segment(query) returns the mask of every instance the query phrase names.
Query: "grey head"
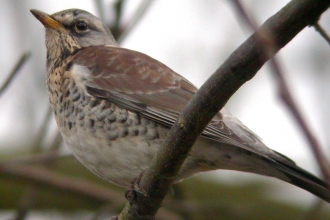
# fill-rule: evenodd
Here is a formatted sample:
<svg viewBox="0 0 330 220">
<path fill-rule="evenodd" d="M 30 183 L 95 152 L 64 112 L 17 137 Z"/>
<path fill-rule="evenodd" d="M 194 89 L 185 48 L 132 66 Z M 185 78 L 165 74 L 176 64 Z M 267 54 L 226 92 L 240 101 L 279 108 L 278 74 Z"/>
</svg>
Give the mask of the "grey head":
<svg viewBox="0 0 330 220">
<path fill-rule="evenodd" d="M 75 36 L 78 43 L 81 47 L 93 46 L 98 45 L 117 45 L 117 44 L 111 33 L 109 29 L 100 19 L 88 12 L 83 10 L 77 9 L 70 9 L 58 12 L 51 15 L 52 18 L 62 24 L 65 28 L 65 29 L 69 31 L 71 35 Z"/>
<path fill-rule="evenodd" d="M 59 62 L 72 53 L 77 49 L 84 47 L 101 45 L 118 46 L 108 27 L 97 17 L 86 11 L 78 9 L 70 9 L 58 12 L 50 15 L 38 10 L 32 9 L 31 12 L 46 28 L 47 65 L 48 69 L 56 64 L 56 62 Z"/>
</svg>

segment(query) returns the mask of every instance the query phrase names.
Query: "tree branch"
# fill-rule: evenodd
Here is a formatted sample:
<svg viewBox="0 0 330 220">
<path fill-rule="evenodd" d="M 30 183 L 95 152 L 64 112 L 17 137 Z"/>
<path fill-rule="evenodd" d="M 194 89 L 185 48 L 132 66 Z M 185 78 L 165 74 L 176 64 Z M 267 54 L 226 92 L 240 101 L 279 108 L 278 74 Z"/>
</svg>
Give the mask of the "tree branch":
<svg viewBox="0 0 330 220">
<path fill-rule="evenodd" d="M 13 161 L 8 162 L 0 162 L 0 173 L 1 175 L 21 182 L 25 180 L 28 181 L 35 186 L 43 186 L 50 187 L 53 189 L 58 189 L 67 193 L 76 195 L 80 198 L 86 198 L 94 202 L 102 202 L 107 204 L 106 208 L 112 213 L 117 210 L 118 210 L 124 206 L 126 201 L 121 195 L 121 193 L 106 187 L 98 185 L 85 179 L 81 179 L 72 177 L 68 177 L 57 173 L 47 168 L 40 166 L 40 164 L 34 165 L 16 163 Z M 184 212 L 198 213 L 206 208 L 208 206 L 202 206 L 197 202 L 192 201 L 190 202 L 178 201 L 171 199 L 165 203 L 166 209 L 156 214 L 159 219 L 179 219 L 178 215 L 180 215 Z M 52 157 L 46 156 L 44 160 L 57 159 Z M 216 205 L 214 207 L 208 209 L 216 209 Z M 46 161 L 37 161 L 41 163 Z M 31 203 L 28 199 L 27 203 Z"/>
<path fill-rule="evenodd" d="M 203 85 L 192 99 L 183 110 L 178 119 L 171 129 L 163 145 L 159 150 L 156 156 L 142 178 L 139 185 L 142 193 L 136 193 L 136 199 L 127 204 L 118 219 L 146 219 L 146 217 L 154 216 L 161 204 L 181 166 L 189 153 L 193 144 L 212 118 L 225 104 L 228 100 L 246 81 L 250 80 L 263 65 L 302 30 L 307 26 L 312 25 L 316 22 L 321 14 L 330 6 L 330 0 L 293 0 L 277 13 L 266 21 L 260 28 L 237 49 L 235 50 L 225 62 Z M 274 44 L 274 51 L 265 55 L 265 46 L 259 43 L 259 37 L 264 34 L 271 36 Z"/>
<path fill-rule="evenodd" d="M 16 178 L 20 180 L 24 179 L 30 181 L 31 181 L 35 184 L 53 187 L 75 194 L 82 197 L 88 197 L 96 201 L 105 202 L 113 202 L 115 201 L 119 203 L 123 202 L 124 199 L 120 196 L 120 193 L 112 192 L 108 189 L 104 187 L 98 186 L 94 184 L 84 180 L 80 180 L 76 178 L 69 177 L 65 177 L 50 170 L 46 168 L 33 166 L 25 164 L 12 164 L 0 163 L 0 173 Z"/>
<path fill-rule="evenodd" d="M 313 152 L 320 169 L 323 176 L 326 181 L 328 189 L 330 190 L 330 171 L 329 164 L 316 137 L 311 130 L 299 109 L 293 97 L 285 80 L 284 75 L 276 59 L 272 58 L 270 61 L 270 65 L 273 73 L 277 79 L 278 83 L 278 92 L 280 97 L 296 121 L 303 133 L 305 138 L 306 138 L 312 151 Z M 233 0 L 234 4 L 245 22 L 249 25 L 252 30 L 256 31 L 256 27 L 255 22 L 251 20 L 248 16 L 243 7 L 238 0 Z M 271 36 L 259 36 L 260 42 L 265 48 L 267 51 L 263 52 L 268 54 L 268 51 L 273 51 L 274 44 L 270 40 Z M 321 28 L 319 25 L 316 24 L 313 26 Z"/>
</svg>

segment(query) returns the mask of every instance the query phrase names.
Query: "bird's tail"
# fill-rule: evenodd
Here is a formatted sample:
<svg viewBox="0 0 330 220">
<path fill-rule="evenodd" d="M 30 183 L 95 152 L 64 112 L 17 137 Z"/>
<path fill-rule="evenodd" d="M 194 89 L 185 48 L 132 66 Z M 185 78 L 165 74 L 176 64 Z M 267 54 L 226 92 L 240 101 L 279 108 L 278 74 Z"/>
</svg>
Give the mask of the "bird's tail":
<svg viewBox="0 0 330 220">
<path fill-rule="evenodd" d="M 282 161 L 276 160 L 271 160 L 267 161 L 270 165 L 284 173 L 286 177 L 288 177 L 289 181 L 285 179 L 285 181 L 305 190 L 306 190 L 324 200 L 330 203 L 330 192 L 329 188 L 326 183 L 312 174 L 301 168 L 292 163 L 283 163 Z"/>
</svg>

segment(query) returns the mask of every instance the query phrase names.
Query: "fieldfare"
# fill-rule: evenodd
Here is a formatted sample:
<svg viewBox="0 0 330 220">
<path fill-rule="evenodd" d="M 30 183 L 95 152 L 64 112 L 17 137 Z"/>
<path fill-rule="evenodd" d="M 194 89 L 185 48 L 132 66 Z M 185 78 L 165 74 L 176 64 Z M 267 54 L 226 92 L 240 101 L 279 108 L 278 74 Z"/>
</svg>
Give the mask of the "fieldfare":
<svg viewBox="0 0 330 220">
<path fill-rule="evenodd" d="M 46 30 L 47 64 L 47 81 L 50 104 L 60 131 L 66 144 L 72 151 L 76 158 L 90 170 L 102 178 L 121 186 L 130 187 L 132 181 L 140 175 L 148 166 L 180 112 L 198 89 L 191 83 L 162 63 L 144 54 L 131 50 L 118 47 L 116 42 L 108 28 L 100 19 L 85 11 L 77 9 L 69 9 L 50 15 L 37 10 L 31 10 L 32 14 L 43 24 Z M 330 194 L 324 182 L 311 174 L 295 165 L 290 159 L 266 147 L 259 138 L 236 118 L 223 108 L 213 119 L 194 145 L 191 154 L 184 163 L 174 182 L 178 182 L 199 172 L 221 169 L 234 170 L 254 173 L 274 177 L 302 188 L 329 202 Z"/>
</svg>

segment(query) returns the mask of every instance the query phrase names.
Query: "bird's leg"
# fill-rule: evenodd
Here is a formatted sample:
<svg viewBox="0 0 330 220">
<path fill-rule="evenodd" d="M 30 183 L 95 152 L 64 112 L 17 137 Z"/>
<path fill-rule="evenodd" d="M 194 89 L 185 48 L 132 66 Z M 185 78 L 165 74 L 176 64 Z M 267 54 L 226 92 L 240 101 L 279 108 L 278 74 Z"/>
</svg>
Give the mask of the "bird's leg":
<svg viewBox="0 0 330 220">
<path fill-rule="evenodd" d="M 136 202 L 137 197 L 137 193 L 139 193 L 143 195 L 144 196 L 146 196 L 145 193 L 141 192 L 139 185 L 140 181 L 143 176 L 145 172 L 146 171 L 142 171 L 137 178 L 134 179 L 131 183 L 131 188 L 125 190 L 125 196 L 126 198 L 132 206 L 132 204 L 135 200 Z"/>
<path fill-rule="evenodd" d="M 145 172 L 146 171 L 142 171 L 137 178 L 134 179 L 131 183 L 131 187 L 128 189 L 126 189 L 125 194 L 126 199 L 127 199 L 131 206 L 136 206 L 138 202 L 138 197 L 141 196 L 146 197 L 147 195 L 141 191 L 139 186 L 141 178 L 142 178 Z M 145 220 L 153 220 L 155 219 L 154 216 L 141 215 L 135 211 L 137 210 L 136 209 L 132 209 L 137 213 L 134 214 L 139 217 L 138 218 L 138 219 Z M 116 220 L 115 218 L 114 220 Z"/>
</svg>

